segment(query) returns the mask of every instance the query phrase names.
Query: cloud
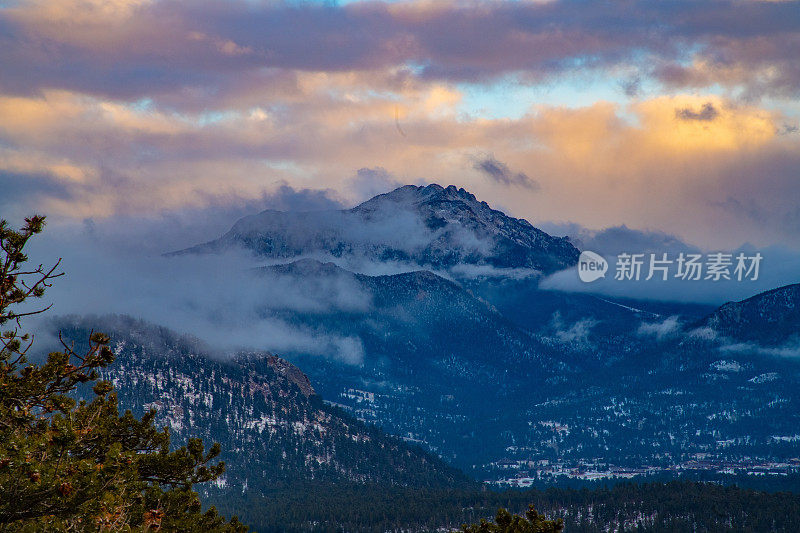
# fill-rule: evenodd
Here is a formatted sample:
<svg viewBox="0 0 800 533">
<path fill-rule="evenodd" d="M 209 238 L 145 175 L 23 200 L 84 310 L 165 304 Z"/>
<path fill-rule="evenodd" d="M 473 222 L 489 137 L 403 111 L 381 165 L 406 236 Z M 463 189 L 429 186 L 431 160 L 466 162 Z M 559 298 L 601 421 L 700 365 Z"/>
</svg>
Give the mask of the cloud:
<svg viewBox="0 0 800 533">
<path fill-rule="evenodd" d="M 25 212 L 20 206 L 20 199 L 25 199 L 29 204 L 34 205 L 41 202 L 43 198 L 54 197 L 66 200 L 70 199 L 69 189 L 63 182 L 56 177 L 46 173 L 28 173 L 0 170 L 0 190 L 4 191 L 0 199 L 0 207 L 6 217 L 16 217 L 21 219 L 30 214 Z"/>
<path fill-rule="evenodd" d="M 573 349 L 587 350 L 592 347 L 590 336 L 592 330 L 599 322 L 592 318 L 586 318 L 578 320 L 571 324 L 566 324 L 563 319 L 560 312 L 556 311 L 552 317 L 549 326 L 551 333 L 550 337 L 561 344 L 568 345 Z"/>
<path fill-rule="evenodd" d="M 653 86 L 642 63 L 660 65 L 720 46 L 729 49 L 731 39 L 754 39 L 752 49 L 738 48 L 717 62 L 731 64 L 793 49 L 795 39 L 790 8 L 763 3 L 674 4 L 672 8 L 647 6 L 632 11 L 617 3 L 608 10 L 565 2 L 546 3 L 494 2 L 480 8 L 467 3 L 360 3 L 339 7 L 231 2 L 75 2 L 23 2 L 0 11 L 4 47 L 0 102 L 0 168 L 22 185 L 9 188 L 5 201 L 76 219 L 199 208 L 222 196 L 255 199 L 284 182 L 296 190 L 337 190 L 337 201 L 350 205 L 397 183 L 454 182 L 530 221 L 575 220 L 588 227 L 630 226 L 672 233 L 696 245 L 737 246 L 743 241 L 800 247 L 796 201 L 798 150 L 794 112 L 718 94 L 670 94 L 618 104 L 602 101 L 572 108 L 534 105 L 519 117 L 494 119 L 463 114 L 461 72 L 480 79 L 514 75 L 521 84 L 548 84 L 558 72 L 621 63 L 617 75 Z M 770 72 L 792 72 L 778 57 Z M 531 185 L 526 187 L 497 187 L 497 183 Z M 782 38 L 789 49 L 774 46 Z M 396 132 L 399 119 L 406 136 Z M 492 154 L 473 161 L 472 154 Z"/>
<path fill-rule="evenodd" d="M 747 219 L 766 228 L 773 227 L 779 227 L 789 231 L 800 231 L 800 206 L 786 205 L 781 205 L 776 202 L 767 203 L 752 198 L 728 196 L 725 200 L 710 202 L 710 205 L 720 208 L 732 216 Z M 769 181 L 770 177 L 764 180 Z"/>
<path fill-rule="evenodd" d="M 490 155 L 475 162 L 474 167 L 495 182 L 504 185 L 519 185 L 534 190 L 538 189 L 540 186 L 537 182 L 524 173 L 511 171 L 507 165 Z"/>
<path fill-rule="evenodd" d="M 692 330 L 688 332 L 689 337 L 691 338 L 708 341 L 712 341 L 718 338 L 718 332 L 712 328 L 708 327 L 701 327 Z"/>
<path fill-rule="evenodd" d="M 517 119 L 470 119 L 457 115 L 433 85 L 411 83 L 398 89 L 405 103 L 399 107 L 407 137 L 398 135 L 395 127 L 396 95 L 364 91 L 365 77 L 345 73 L 297 76 L 303 92 L 276 94 L 273 105 L 219 115 L 205 113 L 177 114 L 145 104 L 111 102 L 74 93 L 50 92 L 31 98 L 0 96 L 0 109 L 7 120 L 0 122 L 0 167 L 22 182 L 29 175 L 45 175 L 54 183 L 51 191 L 40 187 L 33 197 L 14 187 L 5 201 L 34 208 L 56 217 L 76 219 L 163 213 L 170 210 L 200 209 L 227 197 L 255 201 L 285 184 L 295 190 L 318 190 L 337 203 L 351 205 L 396 183 L 455 182 L 493 205 L 532 222 L 574 220 L 586 227 L 632 226 L 674 234 L 698 246 L 736 247 L 744 240 L 761 245 L 780 243 L 800 247 L 797 219 L 798 136 L 778 134 L 790 118 L 774 111 L 713 96 L 677 95 L 638 100 L 624 106 L 602 102 L 579 108 L 540 106 Z M 520 179 L 518 169 L 535 168 L 540 189 L 498 186 L 485 170 L 475 171 L 475 154 L 493 154 L 477 161 L 500 179 Z M 680 120 L 674 109 L 699 110 L 709 101 L 719 113 L 713 121 Z M 763 215 L 759 220 L 730 208 L 738 201 Z"/>
<path fill-rule="evenodd" d="M 641 336 L 654 336 L 658 341 L 672 336 L 678 333 L 681 329 L 681 324 L 678 316 L 670 316 L 659 322 L 643 322 L 637 331 L 637 334 Z"/>
<path fill-rule="evenodd" d="M 732 353 L 755 353 L 769 356 L 787 358 L 800 358 L 800 342 L 796 341 L 790 341 L 780 346 L 762 346 L 758 344 L 750 342 L 746 343 L 725 343 L 718 347 L 720 351 Z"/>
<path fill-rule="evenodd" d="M 161 256 L 165 245 L 194 238 L 197 229 L 193 222 L 208 227 L 203 221 L 211 212 L 218 214 L 234 211 L 229 205 L 218 209 L 150 219 L 115 218 L 49 228 L 29 245 L 31 262 L 51 264 L 60 256 L 65 274 L 45 295 L 45 302 L 55 304 L 48 315 L 125 314 L 195 336 L 221 351 L 252 348 L 290 355 L 299 353 L 340 360 L 350 364 L 361 364 L 364 352 L 360 339 L 297 324 L 282 318 L 285 313 L 329 314 L 339 312 L 366 312 L 371 308 L 372 296 L 346 276 L 332 276 L 300 282 L 290 277 L 254 271 L 261 264 L 248 253 L 233 251 L 224 255 L 168 257 Z"/>
<path fill-rule="evenodd" d="M 438 194 L 446 198 L 463 197 L 470 194 L 451 185 L 446 190 L 438 185 L 432 185 L 423 191 L 414 186 L 404 186 L 388 194 L 382 194 L 352 209 L 294 213 L 281 213 L 270 210 L 239 219 L 230 230 L 218 240 L 199 247 L 195 252 L 213 251 L 240 242 L 269 242 L 269 257 L 296 258 L 304 257 L 333 262 L 348 269 L 358 271 L 374 271 L 375 267 L 365 264 L 389 258 L 393 269 L 401 264 L 405 264 L 405 271 L 429 268 L 434 264 L 446 264 L 458 259 L 474 264 L 495 255 L 495 235 L 480 225 L 471 225 L 459 218 L 445 220 L 429 202 L 432 194 Z"/>
<path fill-rule="evenodd" d="M 347 186 L 354 192 L 355 197 L 362 201 L 367 200 L 379 194 L 385 193 L 395 189 L 403 185 L 397 178 L 385 169 L 381 167 L 376 167 L 372 168 L 360 168 Z"/>
<path fill-rule="evenodd" d="M 717 302 L 797 280 L 800 224 L 796 101 L 800 84 L 800 12 L 794 2 L 658 2 L 631 6 L 627 3 L 543 2 L 356 2 L 340 6 L 237 0 L 30 0 L 0 7 L 0 206 L 5 217 L 21 217 L 34 210 L 49 215 L 52 227 L 82 225 L 115 256 L 128 258 L 129 249 L 150 258 L 224 233 L 234 219 L 269 208 L 299 212 L 344 208 L 402 183 L 456 183 L 511 214 L 574 236 L 582 246 L 609 254 L 636 247 L 642 252 L 741 248 L 744 241 L 765 252 L 763 281 L 752 285 L 580 285 L 566 272 L 545 281 L 555 287 L 641 297 L 660 297 Z M 622 87 L 630 101 L 607 101 L 588 90 L 568 106 L 531 104 L 513 116 L 472 115 L 468 95 L 504 81 L 542 92 L 576 78 Z M 404 230 L 418 237 L 417 223 L 400 215 L 391 235 L 364 229 L 366 241 L 397 240 Z M 463 245 L 475 245 L 465 232 Z"/>
<path fill-rule="evenodd" d="M 791 2 L 680 2 L 642 4 L 633 9 L 625 2 L 598 5 L 572 1 L 538 2 L 498 1 L 484 4 L 454 1 L 358 2 L 335 7 L 311 2 L 181 1 L 128 1 L 34 0 L 5 7 L 0 14 L 0 44 L 4 50 L 0 65 L 4 73 L 0 88 L 19 94 L 33 94 L 47 88 L 77 90 L 112 98 L 225 92 L 233 85 L 252 84 L 260 70 L 286 70 L 331 72 L 385 70 L 413 65 L 419 78 L 450 81 L 480 81 L 520 73 L 524 79 L 541 81 L 578 68 L 606 72 L 625 64 L 637 65 L 641 71 L 673 87 L 707 87 L 716 83 L 747 87 L 751 93 L 796 94 L 800 70 L 795 61 L 800 43 L 797 7 Z"/>
<path fill-rule="evenodd" d="M 243 217 L 268 209 L 296 212 L 314 211 L 343 208 L 335 193 L 329 190 L 295 189 L 285 183 L 279 183 L 275 189 L 253 197 L 245 197 L 232 192 L 228 194 L 204 194 L 200 205 L 138 214 L 123 213 L 108 217 L 84 218 L 81 222 L 87 235 L 99 241 L 103 247 L 115 253 L 128 253 L 133 249 L 138 249 L 141 254 L 155 256 L 206 241 L 227 231 L 235 221 Z M 58 217 L 49 218 L 51 227 L 58 231 L 74 231 L 75 223 Z"/>
<path fill-rule="evenodd" d="M 623 108 L 603 103 L 575 109 L 543 107 L 516 120 L 475 120 L 466 127 L 462 117 L 432 116 L 426 111 L 432 88 L 415 88 L 410 96 L 417 103 L 404 110 L 408 137 L 399 137 L 394 129 L 394 108 L 388 96 L 372 95 L 358 101 L 329 99 L 330 82 L 340 91 L 354 90 L 347 78 L 309 79 L 303 101 L 287 104 L 284 115 L 217 117 L 205 122 L 149 109 L 107 102 L 74 94 L 50 93 L 38 98 L 5 100 L 9 120 L 0 124 L 0 161 L 9 173 L 49 175 L 58 180 L 51 196 L 43 189 L 35 202 L 19 193 L 11 202 L 26 203 L 53 216 L 81 218 L 199 208 L 219 198 L 257 199 L 285 183 L 295 189 L 321 190 L 340 203 L 352 204 L 373 192 L 364 188 L 366 183 L 437 181 L 458 183 L 484 199 L 532 222 L 571 219 L 591 228 L 627 224 L 655 228 L 697 243 L 736 246 L 743 240 L 763 244 L 781 242 L 800 246 L 792 221 L 797 187 L 794 170 L 799 163 L 796 136 L 776 134 L 786 117 L 757 107 L 732 104 L 719 97 L 674 96 L 639 101 Z M 536 168 L 540 191 L 505 190 L 474 171 L 476 146 L 509 169 Z M 720 114 L 712 122 L 676 119 L 675 109 L 698 109 L 710 101 Z M 729 198 L 753 203 L 766 216 L 766 223 L 744 216 L 721 204 Z M 354 127 L 348 121 L 354 114 L 364 119 Z M 682 217 L 673 215 L 680 206 Z"/>
<path fill-rule="evenodd" d="M 343 203 L 336 198 L 336 192 L 329 189 L 323 190 L 303 189 L 297 190 L 285 183 L 281 183 L 273 193 L 263 193 L 260 199 L 248 201 L 249 205 L 259 204 L 265 208 L 286 211 L 312 211 L 336 209 L 342 209 Z"/>
<path fill-rule="evenodd" d="M 632 229 L 625 226 L 593 231 L 574 224 L 544 224 L 544 228 L 552 233 L 569 235 L 580 249 L 598 252 L 608 261 L 609 270 L 605 278 L 589 283 L 581 282 L 575 269 L 568 269 L 543 278 L 539 285 L 542 289 L 596 294 L 620 298 L 704 303 L 718 305 L 735 300 L 741 300 L 773 288 L 800 282 L 800 254 L 797 250 L 781 246 L 757 247 L 747 244 L 729 249 L 703 249 L 686 243 L 674 236 L 659 232 Z M 707 254 L 716 251 L 751 256 L 757 252 L 762 255 L 758 280 L 746 279 L 739 281 L 733 275 L 731 280 L 685 280 L 674 277 L 677 272 L 676 260 L 680 254 L 701 254 L 706 262 Z M 639 280 L 615 279 L 618 266 L 618 257 L 621 253 L 644 254 Z M 646 281 L 652 253 L 658 261 L 667 253 L 667 260 L 672 262 L 668 267 L 668 279 L 663 281 L 660 272 L 655 272 L 652 279 Z M 638 333 L 657 335 L 675 325 L 670 317 L 663 323 L 643 324 Z"/>
<path fill-rule="evenodd" d="M 542 230 L 552 234 L 568 236 L 573 244 L 581 250 L 589 250 L 605 255 L 616 255 L 620 253 L 646 253 L 667 252 L 671 253 L 686 252 L 697 252 L 697 248 L 684 242 L 677 236 L 654 230 L 639 230 L 630 228 L 624 225 L 610 227 L 599 230 L 591 230 L 574 223 L 547 223 L 540 225 Z"/>
<path fill-rule="evenodd" d="M 642 79 L 640 76 L 636 76 L 636 77 L 622 81 L 620 85 L 625 95 L 631 98 L 637 97 L 642 94 Z"/>
<path fill-rule="evenodd" d="M 699 111 L 694 111 L 689 108 L 676 109 L 675 113 L 677 118 L 684 120 L 711 121 L 715 119 L 719 114 L 719 113 L 712 103 L 706 102 Z"/>
</svg>

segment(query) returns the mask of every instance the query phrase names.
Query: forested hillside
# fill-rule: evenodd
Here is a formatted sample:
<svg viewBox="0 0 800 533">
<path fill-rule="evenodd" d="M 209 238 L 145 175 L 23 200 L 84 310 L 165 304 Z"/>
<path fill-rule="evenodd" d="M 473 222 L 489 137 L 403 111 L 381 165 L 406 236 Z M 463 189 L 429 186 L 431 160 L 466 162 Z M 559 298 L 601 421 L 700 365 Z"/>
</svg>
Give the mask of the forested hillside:
<svg viewBox="0 0 800 533">
<path fill-rule="evenodd" d="M 355 531 L 375 533 L 390 531 L 428 531 L 459 528 L 461 524 L 478 522 L 482 518 L 492 518 L 499 506 L 520 514 L 531 504 L 548 518 L 563 518 L 566 533 L 636 532 L 658 533 L 694 531 L 701 532 L 735 531 L 796 533 L 800 518 L 800 495 L 793 493 L 769 493 L 711 484 L 688 482 L 625 484 L 595 490 L 555 489 L 499 492 L 487 491 L 420 490 L 351 485 L 347 486 L 303 485 L 287 490 L 276 490 L 265 500 L 241 496 L 227 501 L 224 505 L 241 512 L 257 531 L 269 533 L 312 531 Z"/>
<path fill-rule="evenodd" d="M 235 493 L 264 494 L 278 487 L 290 487 L 303 482 L 320 483 L 356 482 L 393 486 L 446 488 L 476 486 L 467 477 L 435 456 L 354 418 L 335 407 L 325 404 L 298 368 L 268 353 L 213 353 L 195 339 L 179 335 L 167 329 L 126 317 L 61 318 L 54 325 L 67 339 L 81 341 L 92 327 L 109 331 L 116 362 L 100 373 L 118 390 L 120 404 L 138 415 L 154 409 L 157 423 L 168 427 L 177 438 L 192 434 L 222 445 L 221 457 L 227 464 L 226 474 L 217 481 L 215 490 L 223 495 Z"/>
</svg>

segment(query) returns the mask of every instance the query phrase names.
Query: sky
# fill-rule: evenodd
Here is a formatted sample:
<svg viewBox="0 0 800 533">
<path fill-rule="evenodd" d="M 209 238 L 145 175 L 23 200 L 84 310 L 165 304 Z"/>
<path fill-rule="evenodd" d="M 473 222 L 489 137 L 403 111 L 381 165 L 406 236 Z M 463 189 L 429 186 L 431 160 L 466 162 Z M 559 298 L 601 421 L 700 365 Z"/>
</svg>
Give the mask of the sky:
<svg viewBox="0 0 800 533">
<path fill-rule="evenodd" d="M 742 246 L 800 248 L 800 2 L 707 1 L 620 2 L 431 0 L 338 2 L 234 0 L 14 0 L 0 2 L 0 211 L 12 221 L 36 209 L 54 224 L 103 224 L 135 217 L 172 220 L 208 210 L 209 216 L 258 211 L 276 198 L 286 198 L 287 209 L 351 205 L 400 184 L 440 183 L 462 186 L 496 207 L 536 224 L 575 225 L 595 231 L 622 226 L 672 235 L 701 249 L 731 249 Z"/>
<path fill-rule="evenodd" d="M 299 1 L 255 0 L 0 0 L 0 216 L 16 227 L 32 212 L 48 215 L 47 233 L 31 245 L 31 260 L 49 264 L 58 256 L 67 275 L 47 291 L 53 314 L 125 313 L 195 335 L 218 347 L 236 342 L 280 352 L 303 351 L 357 364 L 364 356 L 361 341 L 264 317 L 264 301 L 281 311 L 370 309 L 370 297 L 335 279 L 331 286 L 299 286 L 288 280 L 252 280 L 252 256 L 167 259 L 161 254 L 211 240 L 229 229 L 238 218 L 267 208 L 294 211 L 346 208 L 404 184 L 455 184 L 513 216 L 600 252 L 701 250 L 762 250 L 766 257 L 761 281 L 751 284 L 580 284 L 573 272 L 557 273 L 541 282 L 545 288 L 629 297 L 698 301 L 715 305 L 800 279 L 800 23 L 800 1 L 715 1 L 601 2 L 509 0 Z"/>
</svg>

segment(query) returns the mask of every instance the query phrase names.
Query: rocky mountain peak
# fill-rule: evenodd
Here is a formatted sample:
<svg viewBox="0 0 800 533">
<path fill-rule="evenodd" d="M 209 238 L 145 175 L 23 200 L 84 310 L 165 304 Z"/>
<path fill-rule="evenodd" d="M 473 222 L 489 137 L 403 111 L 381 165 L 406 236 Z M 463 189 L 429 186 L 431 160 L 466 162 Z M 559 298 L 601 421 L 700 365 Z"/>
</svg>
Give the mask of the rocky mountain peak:
<svg viewBox="0 0 800 533">
<path fill-rule="evenodd" d="M 379 195 L 353 208 L 352 212 L 371 212 L 391 205 L 410 209 L 417 208 L 424 204 L 429 205 L 447 203 L 456 203 L 480 206 L 488 208 L 488 204 L 484 202 L 479 202 L 473 194 L 463 188 L 459 188 L 454 185 L 444 187 L 438 184 L 431 184 L 426 186 L 406 185 L 389 192 Z"/>
<path fill-rule="evenodd" d="M 534 227 L 526 220 L 512 217 L 491 207 L 463 188 L 432 184 L 425 186 L 407 185 L 377 196 L 351 209 L 338 211 L 323 211 L 306 213 L 267 211 L 238 220 L 230 231 L 217 240 L 181 252 L 198 253 L 219 252 L 234 246 L 245 247 L 260 256 L 272 259 L 292 260 L 310 256 L 334 259 L 365 261 L 402 263 L 421 268 L 449 271 L 455 277 L 461 277 L 473 267 L 482 267 L 481 272 L 509 269 L 530 271 L 530 275 L 548 274 L 574 265 L 580 252 L 565 238 L 554 237 Z"/>
</svg>

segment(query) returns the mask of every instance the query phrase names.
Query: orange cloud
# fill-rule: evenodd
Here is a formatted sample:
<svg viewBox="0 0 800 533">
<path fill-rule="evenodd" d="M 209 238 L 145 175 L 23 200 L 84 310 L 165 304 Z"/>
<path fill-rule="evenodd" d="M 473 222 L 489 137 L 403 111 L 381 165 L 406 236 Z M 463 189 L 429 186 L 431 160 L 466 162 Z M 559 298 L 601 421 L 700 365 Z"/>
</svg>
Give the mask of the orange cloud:
<svg viewBox="0 0 800 533">
<path fill-rule="evenodd" d="M 348 185 L 358 169 L 381 167 L 401 182 L 433 181 L 463 185 L 482 197 L 532 221 L 569 220 L 596 228 L 621 224 L 676 233 L 698 244 L 737 244 L 743 240 L 758 242 L 797 242 L 798 232 L 777 215 L 791 216 L 796 190 L 797 135 L 780 135 L 780 126 L 788 119 L 775 111 L 737 103 L 714 95 L 680 95 L 636 101 L 627 106 L 601 102 L 583 108 L 536 107 L 518 120 L 473 118 L 458 114 L 460 94 L 453 86 L 436 82 L 392 85 L 392 74 L 297 73 L 293 86 L 298 90 L 251 97 L 250 106 L 221 115 L 174 113 L 55 90 L 36 98 L 0 96 L 0 138 L 9 143 L 0 164 L 6 172 L 47 172 L 71 191 L 46 205 L 66 216 L 106 216 L 120 212 L 155 211 L 199 206 L 218 196 L 255 198 L 285 182 L 301 188 L 336 189 L 345 197 L 353 190 Z M 510 181 L 502 187 L 475 168 L 475 158 L 486 154 L 538 184 L 535 189 Z M 364 90 L 366 76 L 386 84 L 383 91 Z M 748 211 L 740 216 L 730 210 L 746 199 Z"/>
</svg>

